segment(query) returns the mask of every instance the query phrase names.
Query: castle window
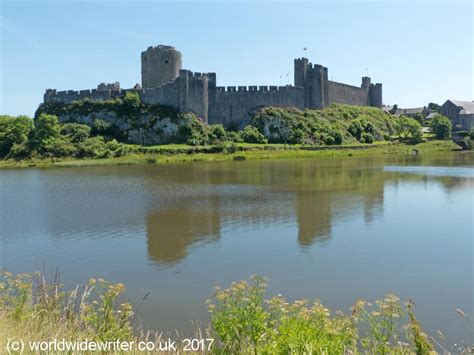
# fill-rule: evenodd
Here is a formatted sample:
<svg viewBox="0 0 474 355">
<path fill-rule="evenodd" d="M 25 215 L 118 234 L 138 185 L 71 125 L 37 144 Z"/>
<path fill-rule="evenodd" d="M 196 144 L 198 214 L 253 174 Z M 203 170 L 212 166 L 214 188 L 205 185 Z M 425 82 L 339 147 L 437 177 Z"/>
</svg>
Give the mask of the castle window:
<svg viewBox="0 0 474 355">
<path fill-rule="evenodd" d="M 165 60 L 165 64 L 169 64 L 168 60 Z"/>
<path fill-rule="evenodd" d="M 144 60 L 146 64 L 147 61 L 147 57 L 145 55 Z"/>
</svg>

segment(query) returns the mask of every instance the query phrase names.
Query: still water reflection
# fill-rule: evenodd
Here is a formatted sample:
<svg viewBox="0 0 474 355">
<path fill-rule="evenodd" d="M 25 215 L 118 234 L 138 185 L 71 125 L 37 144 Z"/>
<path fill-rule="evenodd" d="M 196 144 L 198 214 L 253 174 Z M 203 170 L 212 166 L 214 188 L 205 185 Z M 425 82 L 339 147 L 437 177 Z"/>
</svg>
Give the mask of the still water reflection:
<svg viewBox="0 0 474 355">
<path fill-rule="evenodd" d="M 255 273 L 270 277 L 270 293 L 282 293 L 290 298 L 319 297 L 326 305 L 347 311 L 357 297 L 376 298 L 390 291 L 416 300 L 420 317 L 431 333 L 439 329 L 456 341 L 473 337 L 454 311 L 457 307 L 473 314 L 473 214 L 474 158 L 472 154 L 443 154 L 430 157 L 397 157 L 218 163 L 206 164 L 200 163 L 175 165 L 13 170 L 0 170 L 0 265 L 17 272 L 43 268 L 49 272 L 58 266 L 65 283 L 69 286 L 93 276 L 123 282 L 129 287 L 128 296 L 136 302 L 149 292 L 139 311 L 146 326 L 167 330 L 190 328 L 190 320 L 208 321 L 204 303 L 216 284 L 224 285 Z"/>
</svg>

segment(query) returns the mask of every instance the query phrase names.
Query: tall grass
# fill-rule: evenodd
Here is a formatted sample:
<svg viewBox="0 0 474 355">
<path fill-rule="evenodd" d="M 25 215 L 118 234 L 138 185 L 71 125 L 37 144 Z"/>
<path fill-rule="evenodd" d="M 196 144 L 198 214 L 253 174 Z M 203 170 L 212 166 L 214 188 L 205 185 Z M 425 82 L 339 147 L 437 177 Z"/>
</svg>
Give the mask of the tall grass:
<svg viewBox="0 0 474 355">
<path fill-rule="evenodd" d="M 120 302 L 120 296 L 125 290 L 125 286 L 121 284 L 113 284 L 101 279 L 90 279 L 87 285 L 79 291 L 79 287 L 66 292 L 59 282 L 56 274 L 52 281 L 47 281 L 45 277 L 39 273 L 13 275 L 6 271 L 1 271 L 0 296 L 0 334 L 3 339 L 10 334 L 23 335 L 30 340 L 41 339 L 49 339 L 60 334 L 62 338 L 75 339 L 93 339 L 99 341 L 109 341 L 119 338 L 123 339 L 130 338 L 132 334 L 132 328 L 129 321 L 133 313 L 131 304 L 126 302 Z"/>
<path fill-rule="evenodd" d="M 217 289 L 213 298 L 207 301 L 211 319 L 209 327 L 204 330 L 196 329 L 196 338 L 215 338 L 211 351 L 218 354 L 355 354 L 359 353 L 380 354 L 433 354 L 437 351 L 447 352 L 443 345 L 444 336 L 440 333 L 437 339 L 428 336 L 415 316 L 413 302 L 402 303 L 395 295 L 389 295 L 373 304 L 360 300 L 353 306 L 349 315 L 329 310 L 318 301 L 298 300 L 290 302 L 280 295 L 265 299 L 266 282 L 264 278 L 253 276 L 250 282 L 244 281 L 234 282 L 228 289 Z M 132 321 L 132 305 L 124 300 L 125 285 L 113 284 L 101 279 L 90 279 L 86 286 L 66 291 L 59 282 L 57 275 L 49 282 L 41 273 L 13 275 L 5 271 L 0 271 L 0 348 L 4 351 L 6 338 L 20 338 L 30 341 L 49 341 L 55 339 L 65 339 L 71 341 L 89 340 L 104 342 L 117 340 L 126 341 L 150 341 L 160 343 L 163 333 L 144 331 Z M 460 353 L 474 353 L 473 344 L 457 348 Z M 457 311 L 472 328 L 471 318 L 461 310 Z"/>
</svg>

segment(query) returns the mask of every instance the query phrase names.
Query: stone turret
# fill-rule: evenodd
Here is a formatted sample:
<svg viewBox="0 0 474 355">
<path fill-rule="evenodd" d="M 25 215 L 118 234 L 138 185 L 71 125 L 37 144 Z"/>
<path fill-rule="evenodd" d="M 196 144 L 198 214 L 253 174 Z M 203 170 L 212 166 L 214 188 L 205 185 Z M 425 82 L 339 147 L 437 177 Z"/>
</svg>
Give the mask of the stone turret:
<svg viewBox="0 0 474 355">
<path fill-rule="evenodd" d="M 375 84 L 371 84 L 370 89 L 370 96 L 371 100 L 370 105 L 376 107 L 380 107 L 380 109 L 383 105 L 382 85 L 381 83 L 377 83 Z"/>
<path fill-rule="evenodd" d="M 141 53 L 141 63 L 142 85 L 143 89 L 152 88 L 156 88 L 162 85 L 175 80 L 179 76 L 179 72 L 182 68 L 182 54 L 172 46 L 160 45 L 155 47 L 150 47 L 145 51 Z"/>
<path fill-rule="evenodd" d="M 294 60 L 294 85 L 297 86 L 303 87 L 305 85 L 307 73 L 308 63 L 309 63 L 308 59 L 303 57 L 304 58 L 298 58 Z"/>
</svg>

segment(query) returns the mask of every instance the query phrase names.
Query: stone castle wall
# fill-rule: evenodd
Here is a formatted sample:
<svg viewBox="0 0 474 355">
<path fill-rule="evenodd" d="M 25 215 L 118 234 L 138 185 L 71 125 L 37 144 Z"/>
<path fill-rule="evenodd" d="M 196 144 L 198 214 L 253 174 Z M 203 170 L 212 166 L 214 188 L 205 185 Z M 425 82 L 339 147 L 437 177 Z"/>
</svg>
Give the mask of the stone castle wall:
<svg viewBox="0 0 474 355">
<path fill-rule="evenodd" d="M 170 46 L 150 47 L 141 54 L 142 70 L 142 88 L 138 84 L 132 89 L 121 89 L 118 82 L 111 84 L 99 84 L 98 89 L 77 91 L 71 90 L 65 91 L 47 90 L 44 96 L 44 102 L 59 102 L 70 103 L 76 100 L 90 99 L 95 100 L 106 100 L 124 96 L 127 91 L 136 91 L 145 104 L 159 104 L 169 106 L 183 113 L 192 112 L 206 122 L 223 124 L 227 127 L 242 127 L 249 122 L 254 112 L 259 108 L 265 106 L 295 107 L 300 109 L 311 108 L 322 109 L 333 103 L 340 103 L 364 106 L 382 107 L 382 84 L 371 84 L 369 77 L 363 77 L 361 87 L 349 85 L 328 80 L 328 70 L 325 66 L 309 63 L 308 58 L 299 58 L 294 60 L 295 86 L 239 86 L 217 87 L 216 73 L 199 73 L 181 69 L 181 53 Z"/>
<path fill-rule="evenodd" d="M 328 81 L 328 94 L 330 103 L 337 103 L 354 105 L 363 106 L 370 106 L 370 97 L 369 88 L 358 87 L 337 82 L 333 81 Z"/>
<path fill-rule="evenodd" d="M 44 95 L 44 102 L 59 102 L 70 103 L 74 101 L 87 99 L 96 100 L 103 100 L 101 101 L 112 99 L 119 97 L 124 96 L 126 92 L 134 90 L 132 89 L 104 90 L 91 89 L 83 90 L 76 90 L 58 91 L 54 89 L 48 89 Z"/>
<path fill-rule="evenodd" d="M 292 86 L 247 86 L 228 86 L 227 88 L 223 87 L 217 87 L 212 102 L 209 113 L 209 123 L 221 123 L 227 127 L 236 127 L 241 128 L 247 124 L 255 111 L 260 107 L 267 106 L 296 107 L 302 109 L 304 108 L 304 88 Z"/>
<path fill-rule="evenodd" d="M 154 104 L 159 103 L 162 105 L 169 106 L 179 110 L 179 89 L 178 84 L 176 81 L 161 86 L 157 88 L 148 88 L 137 91 L 139 94 L 143 103 L 148 104 Z"/>
</svg>

